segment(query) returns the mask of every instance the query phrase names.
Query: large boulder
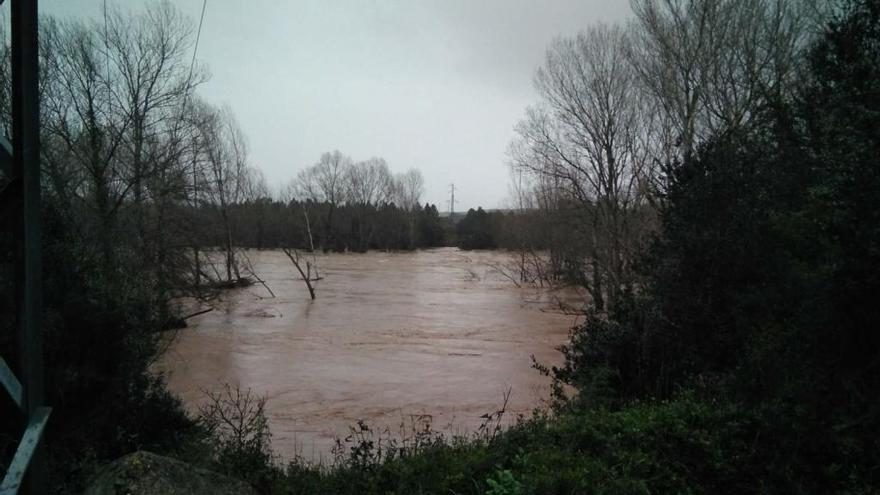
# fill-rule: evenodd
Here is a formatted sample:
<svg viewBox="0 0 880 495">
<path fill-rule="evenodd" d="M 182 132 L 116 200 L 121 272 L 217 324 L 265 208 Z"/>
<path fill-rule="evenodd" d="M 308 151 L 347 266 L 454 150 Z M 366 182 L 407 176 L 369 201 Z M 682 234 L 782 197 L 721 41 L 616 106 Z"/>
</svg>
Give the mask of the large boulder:
<svg viewBox="0 0 880 495">
<path fill-rule="evenodd" d="M 215 472 L 194 467 L 183 462 L 144 451 L 140 451 L 125 456 L 102 468 L 86 490 L 85 495 L 150 495 L 155 494 L 218 495 L 237 494 L 256 495 L 256 491 L 249 485 L 243 482 Z"/>
</svg>

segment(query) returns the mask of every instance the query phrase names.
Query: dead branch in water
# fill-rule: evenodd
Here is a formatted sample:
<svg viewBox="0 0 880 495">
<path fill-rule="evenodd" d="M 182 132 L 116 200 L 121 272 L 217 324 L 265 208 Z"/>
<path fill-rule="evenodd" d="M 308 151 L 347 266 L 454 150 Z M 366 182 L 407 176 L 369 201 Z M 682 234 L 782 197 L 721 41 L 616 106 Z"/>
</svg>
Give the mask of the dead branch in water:
<svg viewBox="0 0 880 495">
<path fill-rule="evenodd" d="M 259 277 L 253 267 L 253 265 L 250 259 L 243 250 L 240 255 L 245 259 L 245 263 L 243 267 L 250 275 L 254 279 L 266 288 L 267 291 L 271 294 L 272 298 L 276 297 L 275 293 L 272 290 L 266 283 L 264 280 Z"/>
<path fill-rule="evenodd" d="M 315 300 L 315 292 L 312 284 L 311 271 L 312 264 L 307 261 L 306 264 L 306 272 L 301 268 L 300 257 L 298 250 L 292 250 L 287 248 L 283 248 L 283 251 L 291 261 L 300 274 L 309 291 L 312 300 Z M 320 277 L 315 277 L 315 281 L 320 279 Z"/>
<path fill-rule="evenodd" d="M 193 317 L 213 311 L 215 307 L 209 307 L 209 308 L 198 311 L 182 317 L 172 317 L 163 323 L 159 329 L 159 331 L 164 332 L 182 329 L 187 327 L 186 320 Z"/>
<path fill-rule="evenodd" d="M 246 277 L 241 277 L 230 280 L 213 281 L 209 284 L 203 284 L 205 288 L 213 290 L 221 290 L 234 289 L 253 285 L 254 281 Z"/>
<path fill-rule="evenodd" d="M 475 270 L 469 268 L 465 268 L 464 271 L 466 271 L 468 276 L 464 277 L 464 280 L 469 281 L 475 281 L 479 282 L 481 279 L 480 277 Z"/>
<path fill-rule="evenodd" d="M 321 278 L 318 269 L 316 256 L 312 233 L 311 231 L 309 217 L 306 210 L 303 211 L 306 223 L 306 228 L 309 240 L 309 248 L 312 258 L 312 263 L 315 269 L 315 280 L 320 280 Z M 307 262 L 307 270 L 310 276 L 310 267 Z"/>
<path fill-rule="evenodd" d="M 478 429 L 478 437 L 487 442 L 492 442 L 503 429 L 502 421 L 507 409 L 510 396 L 513 388 L 509 387 L 504 393 L 502 406 L 497 410 L 493 412 L 481 415 L 480 417 L 483 421 Z"/>
<path fill-rule="evenodd" d="M 186 320 L 190 318 L 204 314 L 212 311 L 216 308 L 213 307 L 209 307 L 209 308 L 195 312 L 186 316 L 181 317 L 180 319 L 182 320 Z"/>
<path fill-rule="evenodd" d="M 516 288 L 521 288 L 520 281 L 504 266 L 500 263 L 487 262 L 486 265 L 494 271 L 501 275 L 505 278 L 514 284 Z"/>
<path fill-rule="evenodd" d="M 309 242 L 310 252 L 314 253 L 315 251 L 312 233 L 311 233 L 309 217 L 307 212 L 304 208 L 303 213 L 305 219 L 307 234 L 308 234 Z"/>
<path fill-rule="evenodd" d="M 554 309 L 542 308 L 540 310 L 541 312 L 559 314 L 571 316 L 585 316 L 587 312 L 586 308 L 577 308 L 564 302 L 557 295 L 551 295 L 555 301 L 556 305 Z"/>
</svg>

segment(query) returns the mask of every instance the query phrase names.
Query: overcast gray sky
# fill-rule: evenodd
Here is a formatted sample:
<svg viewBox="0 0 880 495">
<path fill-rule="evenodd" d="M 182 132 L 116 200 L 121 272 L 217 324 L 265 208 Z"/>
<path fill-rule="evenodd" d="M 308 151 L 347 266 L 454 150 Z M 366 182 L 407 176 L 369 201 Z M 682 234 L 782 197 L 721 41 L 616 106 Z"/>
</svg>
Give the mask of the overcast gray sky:
<svg viewBox="0 0 880 495">
<path fill-rule="evenodd" d="M 481 205 L 490 208 L 502 206 L 508 194 L 507 146 L 526 107 L 536 100 L 532 77 L 553 37 L 573 35 L 592 22 L 624 20 L 631 14 L 628 0 L 352 0 L 346 1 L 208 0 L 197 58 L 207 65 L 213 77 L 198 92 L 211 103 L 231 105 L 249 139 L 252 163 L 262 169 L 272 188 L 285 183 L 300 170 L 314 163 L 322 152 L 337 149 L 357 160 L 381 155 L 396 173 L 416 166 L 426 178 L 426 199 L 446 211 L 449 183 L 456 183 L 457 210 Z M 41 12 L 63 16 L 100 16 L 104 0 L 41 0 Z M 197 24 L 203 0 L 179 0 L 174 3 Z M 106 0 L 109 5 L 127 9 L 141 8 L 143 1 Z"/>
</svg>

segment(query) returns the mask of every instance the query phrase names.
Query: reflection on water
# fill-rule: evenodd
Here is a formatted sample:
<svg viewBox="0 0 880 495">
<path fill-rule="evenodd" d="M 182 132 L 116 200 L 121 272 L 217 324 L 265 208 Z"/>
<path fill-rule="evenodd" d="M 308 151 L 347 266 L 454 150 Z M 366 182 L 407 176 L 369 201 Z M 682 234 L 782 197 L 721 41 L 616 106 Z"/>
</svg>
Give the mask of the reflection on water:
<svg viewBox="0 0 880 495">
<path fill-rule="evenodd" d="M 170 386 L 192 408 L 203 398 L 201 390 L 219 388 L 225 381 L 266 395 L 275 451 L 288 458 L 297 453 L 311 459 L 327 458 L 335 436 L 344 436 L 357 419 L 396 430 L 402 419 L 418 414 L 432 414 L 434 427 L 460 433 L 476 430 L 481 416 L 500 407 L 505 389 L 512 388 L 508 412 L 526 414 L 548 396 L 548 381 L 531 368 L 531 354 L 544 363 L 558 363 L 560 354 L 553 348 L 564 342 L 574 317 L 546 311 L 555 297 L 576 300 L 577 294 L 516 287 L 488 265 L 507 262 L 508 254 L 492 252 L 464 252 L 451 248 L 406 253 L 330 254 L 317 257 L 323 278 L 316 286 L 317 299 L 312 302 L 294 267 L 282 252 L 269 251 L 249 253 L 257 272 L 278 296 L 273 299 L 261 285 L 225 293 L 214 311 L 191 319 L 157 367 L 167 373 Z"/>
</svg>

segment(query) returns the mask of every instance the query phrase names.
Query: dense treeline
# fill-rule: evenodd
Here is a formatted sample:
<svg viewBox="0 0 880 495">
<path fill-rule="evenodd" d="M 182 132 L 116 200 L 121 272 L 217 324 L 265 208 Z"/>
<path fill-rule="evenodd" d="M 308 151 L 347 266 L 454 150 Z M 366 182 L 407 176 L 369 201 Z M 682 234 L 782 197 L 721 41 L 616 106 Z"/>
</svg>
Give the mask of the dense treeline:
<svg viewBox="0 0 880 495">
<path fill-rule="evenodd" d="M 393 175 L 384 159 L 375 157 L 357 163 L 337 150 L 323 154 L 315 165 L 302 170 L 284 189 L 281 195 L 287 199 L 287 212 L 275 217 L 274 222 L 290 222 L 301 225 L 295 230 L 277 224 L 266 230 L 276 243 L 290 241 L 302 247 L 337 251 L 365 251 L 369 249 L 411 249 L 444 245 L 445 232 L 435 205 L 419 204 L 424 191 L 423 175 L 416 169 Z M 261 213 L 253 214 L 253 210 L 260 202 L 238 205 L 241 212 L 251 211 L 247 221 L 243 218 L 241 224 L 261 223 Z M 245 246 L 260 247 L 262 232 L 242 240 Z M 305 234 L 309 239 L 301 238 L 297 243 L 296 236 Z"/>
<path fill-rule="evenodd" d="M 497 249 L 514 250 L 521 249 L 525 246 L 531 249 L 538 250 L 548 249 L 551 244 L 550 239 L 556 226 L 547 222 L 542 212 L 531 210 L 516 211 L 512 210 L 484 210 L 479 206 L 477 209 L 469 209 L 455 224 L 455 243 L 457 247 L 467 250 L 476 249 Z"/>
<path fill-rule="evenodd" d="M 238 246 L 259 249 L 273 248 L 322 249 L 326 251 L 349 252 L 365 251 L 369 249 L 388 250 L 404 250 L 445 246 L 445 226 L 436 207 L 427 203 L 423 206 L 416 204 L 408 209 L 401 208 L 394 203 L 359 205 L 346 204 L 334 206 L 326 202 L 300 201 L 293 200 L 288 203 L 267 198 L 230 205 L 230 216 L 236 225 L 236 242 Z M 218 236 L 218 229 L 214 229 L 214 235 L 203 239 L 202 245 L 221 245 L 222 233 Z M 332 208 L 332 225 L 326 221 Z"/>
<path fill-rule="evenodd" d="M 420 203 L 425 181 L 418 170 L 413 169 L 401 174 L 392 174 L 384 160 L 379 157 L 357 162 L 337 151 L 323 154 L 313 166 L 304 169 L 272 198 L 264 184 L 226 204 L 224 216 L 211 215 L 216 206 L 209 204 L 199 204 L 184 215 L 200 219 L 201 228 L 194 232 L 193 244 L 204 246 L 222 246 L 235 258 L 236 248 L 289 248 L 343 252 L 363 252 L 370 249 L 403 250 L 441 246 L 445 244 L 446 228 L 435 205 Z"/>
<path fill-rule="evenodd" d="M 463 249 L 494 249 L 498 247 L 500 243 L 500 237 L 502 233 L 502 225 L 505 219 L 504 214 L 499 212 L 486 212 L 480 206 L 477 210 L 471 209 L 465 215 L 456 225 L 456 233 L 457 245 Z"/>
</svg>

